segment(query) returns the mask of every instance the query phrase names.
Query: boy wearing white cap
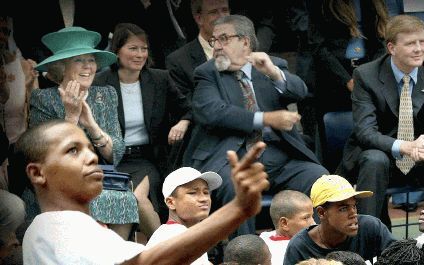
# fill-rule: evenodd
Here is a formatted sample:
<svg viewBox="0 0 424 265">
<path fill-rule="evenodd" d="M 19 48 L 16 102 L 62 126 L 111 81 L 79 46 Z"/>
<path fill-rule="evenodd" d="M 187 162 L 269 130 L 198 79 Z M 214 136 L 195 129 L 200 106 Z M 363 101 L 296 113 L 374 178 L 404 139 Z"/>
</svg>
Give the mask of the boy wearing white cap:
<svg viewBox="0 0 424 265">
<path fill-rule="evenodd" d="M 169 218 L 166 224 L 161 225 L 154 233 L 148 242 L 146 246 L 148 248 L 153 246 L 172 237 L 178 236 L 192 226 L 200 222 L 209 215 L 211 204 L 210 192 L 220 186 L 222 182 L 221 178 L 217 173 L 209 172 L 202 173 L 195 169 L 190 167 L 183 167 L 174 171 L 167 176 L 164 181 L 162 191 L 166 204 L 169 209 Z M 211 264 L 208 260 L 207 253 L 204 253 L 201 257 L 192 263 L 197 265 L 204 264 Z"/>
<path fill-rule="evenodd" d="M 355 252 L 365 259 L 372 262 L 374 257 L 379 256 L 383 250 L 395 240 L 393 236 L 382 222 L 378 219 L 372 216 L 357 214 L 356 199 L 361 198 L 369 197 L 374 194 L 370 191 L 355 191 L 351 184 L 345 178 L 335 175 L 324 175 L 313 184 L 311 191 L 311 199 L 314 206 L 320 219 L 320 224 L 311 226 L 307 229 L 303 230 L 291 239 L 286 251 L 284 265 L 291 265 L 303 260 L 313 257 L 316 258 L 323 258 L 329 253 L 336 250 L 343 250 Z"/>
</svg>

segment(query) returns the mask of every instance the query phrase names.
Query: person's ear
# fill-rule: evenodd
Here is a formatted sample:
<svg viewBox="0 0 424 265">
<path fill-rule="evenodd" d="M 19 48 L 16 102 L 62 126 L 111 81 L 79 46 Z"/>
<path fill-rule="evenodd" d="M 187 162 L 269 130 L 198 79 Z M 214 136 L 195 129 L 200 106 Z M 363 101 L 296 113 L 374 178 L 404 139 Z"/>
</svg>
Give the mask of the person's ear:
<svg viewBox="0 0 424 265">
<path fill-rule="evenodd" d="M 40 163 L 29 163 L 26 168 L 26 173 L 30 180 L 32 184 L 41 186 L 45 184 L 46 183 L 46 179 L 42 171 L 42 167 Z"/>
<path fill-rule="evenodd" d="M 319 205 L 316 209 L 318 215 L 320 219 L 324 218 L 326 214 L 326 209 L 324 207 L 320 206 Z"/>
<path fill-rule="evenodd" d="M 253 48 L 251 46 L 251 42 L 249 38 L 247 37 L 243 37 L 244 41 L 244 45 L 249 48 Z"/>
<path fill-rule="evenodd" d="M 394 55 L 395 53 L 395 46 L 392 42 L 388 42 L 387 45 L 387 51 L 390 53 L 388 54 Z"/>
<path fill-rule="evenodd" d="M 167 206 L 170 210 L 174 210 L 176 209 L 175 204 L 175 198 L 172 196 L 170 196 L 166 198 L 165 201 L 165 202 Z"/>
<path fill-rule="evenodd" d="M 193 16 L 193 17 L 197 25 L 200 27 L 200 26 L 202 23 L 201 15 L 202 14 L 198 13 Z"/>
<path fill-rule="evenodd" d="M 288 218 L 284 217 L 280 217 L 279 222 L 279 227 L 284 231 L 288 232 L 290 229 L 289 230 L 288 220 L 289 222 Z"/>
</svg>

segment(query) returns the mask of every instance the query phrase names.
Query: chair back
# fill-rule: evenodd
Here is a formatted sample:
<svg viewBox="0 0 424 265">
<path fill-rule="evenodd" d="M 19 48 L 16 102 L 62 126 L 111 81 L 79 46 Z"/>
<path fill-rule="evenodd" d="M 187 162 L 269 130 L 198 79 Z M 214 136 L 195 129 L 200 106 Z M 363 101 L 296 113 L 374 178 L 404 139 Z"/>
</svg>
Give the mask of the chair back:
<svg viewBox="0 0 424 265">
<path fill-rule="evenodd" d="M 323 162 L 329 171 L 333 173 L 342 159 L 343 149 L 347 140 L 351 133 L 353 129 L 353 122 L 352 111 L 338 111 L 336 112 L 329 112 L 324 114 L 323 119 L 324 131 Z"/>
</svg>

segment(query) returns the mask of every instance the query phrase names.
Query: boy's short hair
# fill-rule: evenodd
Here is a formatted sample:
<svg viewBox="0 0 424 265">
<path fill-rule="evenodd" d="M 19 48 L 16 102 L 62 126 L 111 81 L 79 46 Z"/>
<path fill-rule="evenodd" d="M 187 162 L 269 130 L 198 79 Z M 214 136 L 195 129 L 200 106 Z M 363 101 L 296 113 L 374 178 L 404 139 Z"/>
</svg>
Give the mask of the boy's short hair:
<svg viewBox="0 0 424 265">
<path fill-rule="evenodd" d="M 298 211 L 299 202 L 311 202 L 311 199 L 305 194 L 298 191 L 292 190 L 283 190 L 273 196 L 270 207 L 270 214 L 274 227 L 276 228 L 278 227 L 279 219 L 282 217 L 292 218 Z"/>
<path fill-rule="evenodd" d="M 331 260 L 320 258 L 319 259 L 313 258 L 309 258 L 309 259 L 298 262 L 296 265 L 342 265 L 344 264 L 338 261 Z"/>
<path fill-rule="evenodd" d="M 327 254 L 326 259 L 338 261 L 342 262 L 345 265 L 366 265 L 366 263 L 364 259 L 358 254 L 354 252 L 350 251 L 334 251 Z"/>
<path fill-rule="evenodd" d="M 22 159 L 25 167 L 28 163 L 44 161 L 45 157 L 46 157 L 49 144 L 46 140 L 44 132 L 48 129 L 56 125 L 70 123 L 64 120 L 56 119 L 44 122 L 27 130 L 21 135 L 16 144 L 16 156 Z"/>
<path fill-rule="evenodd" d="M 231 264 L 231 262 L 235 262 L 235 264 L 254 265 L 261 264 L 265 261 L 267 257 L 267 253 L 263 250 L 269 248 L 263 239 L 256 235 L 250 234 L 245 234 L 237 237 L 231 240 L 227 245 L 224 251 L 224 260 L 225 264 Z"/>
</svg>

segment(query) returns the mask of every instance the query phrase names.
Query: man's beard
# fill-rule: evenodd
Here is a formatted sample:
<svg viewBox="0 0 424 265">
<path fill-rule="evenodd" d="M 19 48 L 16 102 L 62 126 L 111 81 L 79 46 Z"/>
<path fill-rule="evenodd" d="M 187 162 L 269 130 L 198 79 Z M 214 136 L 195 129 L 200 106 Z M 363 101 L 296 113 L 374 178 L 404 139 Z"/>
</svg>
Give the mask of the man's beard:
<svg viewBox="0 0 424 265">
<path fill-rule="evenodd" d="M 218 71 L 221 72 L 226 70 L 230 67 L 231 63 L 231 61 L 226 55 L 220 54 L 222 55 L 218 55 L 215 59 L 215 65 Z"/>
</svg>

